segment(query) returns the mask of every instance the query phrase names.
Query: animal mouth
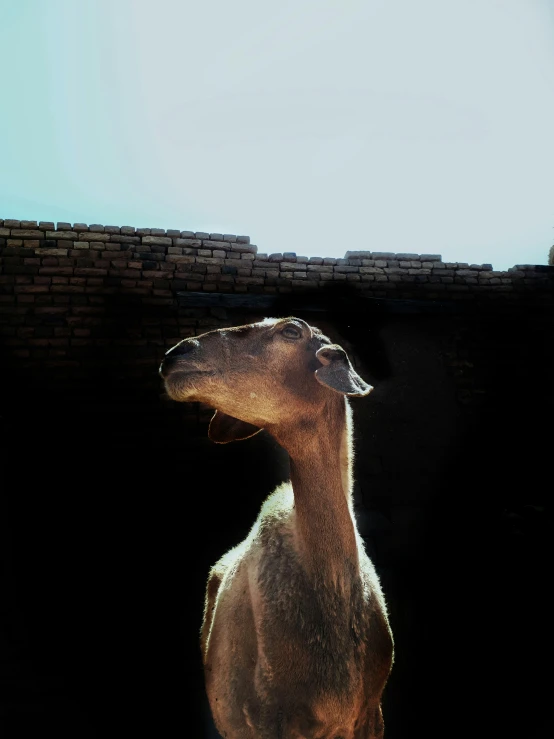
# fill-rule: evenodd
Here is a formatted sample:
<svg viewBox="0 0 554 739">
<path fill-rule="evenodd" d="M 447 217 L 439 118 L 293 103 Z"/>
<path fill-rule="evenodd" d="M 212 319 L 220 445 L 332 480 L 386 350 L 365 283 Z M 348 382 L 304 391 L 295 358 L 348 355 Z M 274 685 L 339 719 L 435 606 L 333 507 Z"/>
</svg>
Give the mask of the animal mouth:
<svg viewBox="0 0 554 739">
<path fill-rule="evenodd" d="M 159 369 L 159 373 L 163 379 L 168 379 L 169 377 L 190 378 L 201 376 L 207 376 L 215 374 L 215 372 L 210 370 L 202 370 L 185 367 L 180 367 L 177 365 L 168 366 L 164 363 L 162 363 Z"/>
</svg>

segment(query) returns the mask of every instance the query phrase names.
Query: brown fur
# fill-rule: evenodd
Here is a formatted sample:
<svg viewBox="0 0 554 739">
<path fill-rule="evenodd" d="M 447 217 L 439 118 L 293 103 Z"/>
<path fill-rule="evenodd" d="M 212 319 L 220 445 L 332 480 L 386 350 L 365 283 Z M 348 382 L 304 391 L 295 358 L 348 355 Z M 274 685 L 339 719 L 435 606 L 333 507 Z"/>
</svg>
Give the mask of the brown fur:
<svg viewBox="0 0 554 739">
<path fill-rule="evenodd" d="M 352 369 L 343 350 L 301 319 L 270 319 L 248 326 L 213 331 L 180 343 L 169 352 L 160 369 L 170 396 L 179 401 L 202 401 L 217 409 L 210 427 L 210 437 L 220 443 L 248 437 L 264 427 L 289 453 L 291 461 L 291 484 L 281 486 L 266 500 L 248 537 L 223 557 L 210 571 L 201 638 L 207 691 L 216 726 L 226 739 L 382 739 L 381 697 L 393 660 L 393 642 L 379 581 L 358 533 L 352 509 L 351 474 L 350 410 L 345 395 L 366 395 L 371 389 Z"/>
</svg>

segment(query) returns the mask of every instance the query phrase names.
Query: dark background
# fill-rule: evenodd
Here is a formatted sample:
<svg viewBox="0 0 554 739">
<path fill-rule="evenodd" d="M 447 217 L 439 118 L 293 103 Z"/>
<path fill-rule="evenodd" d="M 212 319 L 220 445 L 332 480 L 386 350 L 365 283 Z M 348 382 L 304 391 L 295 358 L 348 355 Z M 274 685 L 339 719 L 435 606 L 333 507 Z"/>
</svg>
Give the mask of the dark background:
<svg viewBox="0 0 554 739">
<path fill-rule="evenodd" d="M 486 300 L 471 304 L 359 299 L 345 292 L 316 298 L 291 297 L 267 307 L 211 307 L 186 301 L 173 311 L 138 318 L 159 326 L 176 314 L 189 317 L 193 332 L 293 313 L 326 331 L 347 349 L 359 373 L 376 388 L 368 398 L 352 399 L 355 428 L 355 501 L 359 525 L 382 580 L 396 643 L 396 661 L 384 698 L 386 739 L 462 737 L 543 738 L 552 733 L 551 499 L 552 495 L 553 311 L 532 303 L 508 305 Z M 167 401 L 156 373 L 164 342 L 150 355 L 118 341 L 118 331 L 137 319 L 136 308 L 113 306 L 106 345 L 85 348 L 76 367 L 41 369 L 4 355 L 1 408 L 2 490 L 0 516 L 3 576 L 0 606 L 0 726 L 6 739 L 54 734 L 59 737 L 156 736 L 213 737 L 204 691 L 198 640 L 208 568 L 247 534 L 266 495 L 287 475 L 287 456 L 265 432 L 243 442 L 218 447 L 207 440 L 208 409 Z"/>
</svg>

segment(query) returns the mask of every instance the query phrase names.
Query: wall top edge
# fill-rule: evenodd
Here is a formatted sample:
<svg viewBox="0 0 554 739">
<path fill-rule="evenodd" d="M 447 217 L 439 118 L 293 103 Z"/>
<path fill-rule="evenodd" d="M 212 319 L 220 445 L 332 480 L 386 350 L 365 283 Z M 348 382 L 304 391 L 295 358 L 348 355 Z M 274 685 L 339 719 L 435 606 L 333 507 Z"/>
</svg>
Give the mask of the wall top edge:
<svg viewBox="0 0 554 739">
<path fill-rule="evenodd" d="M 47 239 L 53 237 L 53 231 L 70 240 L 73 235 L 82 240 L 81 234 L 86 233 L 94 234 L 94 241 L 103 239 L 101 234 L 105 234 L 104 240 L 109 240 L 111 235 L 131 236 L 136 238 L 128 240 L 139 242 L 141 237 L 149 237 L 152 243 L 156 242 L 156 236 L 162 244 L 165 238 L 169 244 L 171 239 L 190 239 L 201 240 L 205 248 L 209 246 L 206 242 L 215 241 L 213 249 L 229 249 L 224 243 L 237 245 L 231 248 L 240 251 L 240 244 L 244 244 L 249 251 L 257 252 L 257 247 L 250 244 L 250 237 L 246 235 L 200 232 L 185 230 L 94 224 L 11 219 L 0 219 L 0 237 Z M 472 270 L 493 270 L 492 264 L 443 263 L 441 254 L 423 254 L 403 252 L 388 252 L 365 250 L 345 251 L 344 257 L 307 257 L 299 256 L 294 252 L 285 252 L 281 254 L 258 254 L 257 259 L 264 258 L 270 261 L 279 261 L 304 262 L 312 264 L 347 264 L 368 266 L 366 262 L 355 260 L 374 260 L 371 264 L 376 267 L 385 267 L 390 260 L 396 260 L 401 267 L 448 268 Z M 554 258 L 550 266 L 533 264 L 519 264 L 497 273 L 502 274 L 519 270 L 531 270 L 550 271 L 554 264 Z M 178 241 L 173 243 L 182 244 Z"/>
<path fill-rule="evenodd" d="M 250 243 L 250 237 L 246 235 L 241 235 L 203 232 L 195 232 L 187 230 L 124 226 L 114 226 L 110 225 L 61 222 L 40 221 L 9 219 L 0 219 L 0 227 L 20 229 L 35 229 L 41 231 L 66 231 L 117 234 L 142 236 L 146 235 L 165 236 L 177 238 L 196 238 L 196 239 L 245 243 Z"/>
</svg>

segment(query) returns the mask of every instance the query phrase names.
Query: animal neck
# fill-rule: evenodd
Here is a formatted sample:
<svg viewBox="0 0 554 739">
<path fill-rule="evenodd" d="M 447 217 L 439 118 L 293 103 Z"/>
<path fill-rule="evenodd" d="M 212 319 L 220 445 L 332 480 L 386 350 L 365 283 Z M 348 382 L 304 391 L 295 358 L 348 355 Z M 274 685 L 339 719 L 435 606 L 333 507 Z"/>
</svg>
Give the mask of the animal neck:
<svg viewBox="0 0 554 739">
<path fill-rule="evenodd" d="M 350 561 L 357 570 L 358 560 L 355 526 L 352 509 L 352 460 L 351 437 L 351 412 L 347 400 L 342 396 L 333 394 L 320 416 L 313 421 L 290 430 L 280 441 L 290 455 L 291 482 L 294 494 L 297 544 L 307 566 L 325 577 L 330 577 L 336 582 L 344 576 L 346 562 Z"/>
</svg>

